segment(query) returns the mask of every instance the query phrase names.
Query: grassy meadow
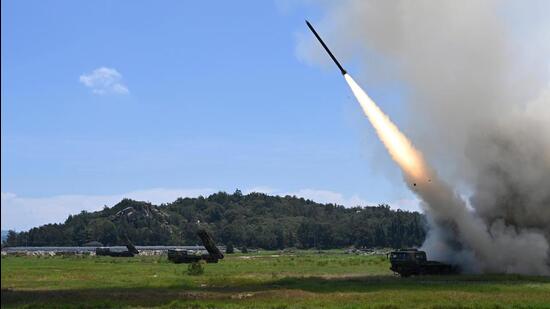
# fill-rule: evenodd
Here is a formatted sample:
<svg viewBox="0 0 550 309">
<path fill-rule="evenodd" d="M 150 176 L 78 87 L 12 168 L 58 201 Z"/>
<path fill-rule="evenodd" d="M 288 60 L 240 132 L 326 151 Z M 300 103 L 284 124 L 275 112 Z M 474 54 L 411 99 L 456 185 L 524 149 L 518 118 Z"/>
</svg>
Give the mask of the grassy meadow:
<svg viewBox="0 0 550 309">
<path fill-rule="evenodd" d="M 172 264 L 162 256 L 140 256 L 132 258 L 121 258 L 86 256 L 82 257 L 2 257 L 1 264 L 2 307 L 56 308 L 71 307 L 89 308 L 126 307 L 204 308 L 366 308 L 374 307 L 389 308 L 401 307 L 406 308 L 550 308 L 550 278 L 512 275 L 486 275 L 430 276 L 406 278 L 400 278 L 389 272 L 389 264 L 385 256 L 364 256 L 345 254 L 341 251 L 328 251 L 320 253 L 312 251 L 301 251 L 293 253 L 268 252 L 229 255 L 217 264 L 205 264 L 203 275 L 188 275 L 186 264 Z"/>
</svg>

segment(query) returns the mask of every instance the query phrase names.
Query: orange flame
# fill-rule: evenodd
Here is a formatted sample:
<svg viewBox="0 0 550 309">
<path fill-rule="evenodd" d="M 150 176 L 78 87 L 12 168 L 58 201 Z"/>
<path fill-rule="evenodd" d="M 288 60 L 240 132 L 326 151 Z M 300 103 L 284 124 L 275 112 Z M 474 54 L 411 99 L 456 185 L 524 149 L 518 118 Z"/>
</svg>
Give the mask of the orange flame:
<svg viewBox="0 0 550 309">
<path fill-rule="evenodd" d="M 353 93 L 359 102 L 364 112 L 375 129 L 379 137 L 390 154 L 393 160 L 397 162 L 407 177 L 414 182 L 421 182 L 429 179 L 429 171 L 420 152 L 416 150 L 410 141 L 382 111 L 370 97 L 366 93 L 353 79 L 350 75 L 346 74 L 344 76 Z"/>
</svg>

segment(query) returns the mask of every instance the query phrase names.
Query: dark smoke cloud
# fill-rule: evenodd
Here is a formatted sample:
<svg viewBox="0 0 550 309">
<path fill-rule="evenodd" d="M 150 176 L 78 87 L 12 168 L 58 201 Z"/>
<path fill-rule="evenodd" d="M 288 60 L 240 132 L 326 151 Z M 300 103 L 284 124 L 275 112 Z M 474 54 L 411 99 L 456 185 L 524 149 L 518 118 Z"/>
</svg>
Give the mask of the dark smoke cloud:
<svg viewBox="0 0 550 309">
<path fill-rule="evenodd" d="M 383 82 L 392 79 L 404 81 L 410 88 L 407 104 L 408 118 L 403 131 L 409 136 L 431 165 L 435 167 L 442 179 L 436 182 L 437 190 L 419 193 L 432 226 L 424 247 L 434 257 L 460 263 L 469 271 L 549 274 L 550 206 L 550 58 L 550 24 L 546 15 L 550 10 L 550 2 L 546 1 L 413 1 L 358 1 L 318 2 L 325 14 L 318 27 L 337 55 L 345 59 L 358 58 L 362 60 L 362 74 L 367 81 Z M 309 62 L 324 63 L 328 60 L 311 36 L 304 36 L 298 43 L 297 50 L 299 57 Z M 460 188 L 470 197 L 466 203 L 453 188 Z"/>
</svg>

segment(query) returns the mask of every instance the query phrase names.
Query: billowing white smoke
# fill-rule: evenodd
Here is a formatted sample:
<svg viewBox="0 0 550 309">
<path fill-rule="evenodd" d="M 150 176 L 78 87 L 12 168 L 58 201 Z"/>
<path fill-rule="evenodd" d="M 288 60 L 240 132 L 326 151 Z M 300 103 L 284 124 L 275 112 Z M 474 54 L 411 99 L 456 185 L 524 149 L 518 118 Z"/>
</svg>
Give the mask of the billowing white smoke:
<svg viewBox="0 0 550 309">
<path fill-rule="evenodd" d="M 550 10 L 550 2 L 527 1 L 519 3 L 500 1 L 370 1 L 358 0 L 324 3 L 327 15 L 318 27 L 335 52 L 342 58 L 356 56 L 364 60 L 363 75 L 371 80 L 398 78 L 410 86 L 407 111 L 410 116 L 405 130 L 430 164 L 436 167 L 443 180 L 436 179 L 427 190 L 415 189 L 423 201 L 432 229 L 424 246 L 433 257 L 460 263 L 469 271 L 549 274 L 550 206 L 550 95 L 549 86 L 550 24 L 545 16 Z M 309 59 L 327 59 L 312 39 L 299 42 L 298 52 Z M 466 202 L 452 189 L 458 187 L 467 189 L 471 211 L 467 211 Z"/>
</svg>

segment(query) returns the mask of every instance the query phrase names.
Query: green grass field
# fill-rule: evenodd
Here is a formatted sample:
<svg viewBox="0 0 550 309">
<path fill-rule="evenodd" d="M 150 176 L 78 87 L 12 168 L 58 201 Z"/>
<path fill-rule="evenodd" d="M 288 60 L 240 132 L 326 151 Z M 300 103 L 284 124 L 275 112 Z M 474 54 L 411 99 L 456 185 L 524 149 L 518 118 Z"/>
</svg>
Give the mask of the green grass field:
<svg viewBox="0 0 550 309">
<path fill-rule="evenodd" d="M 196 276 L 189 275 L 185 264 L 172 264 L 163 257 L 112 258 L 104 257 L 2 257 L 1 264 L 2 307 L 90 307 L 103 308 L 107 307 L 226 308 L 367 308 L 373 307 L 392 308 L 396 307 L 411 308 L 415 307 L 428 308 L 530 308 L 535 307 L 550 308 L 550 278 L 504 275 L 427 276 L 402 279 L 391 274 L 386 256 L 360 256 L 344 254 L 340 251 L 331 251 L 323 253 L 303 252 L 283 254 L 274 252 L 246 255 L 229 255 L 217 264 L 206 264 L 204 274 Z"/>
</svg>

